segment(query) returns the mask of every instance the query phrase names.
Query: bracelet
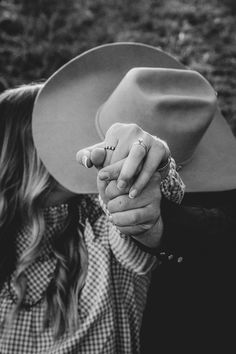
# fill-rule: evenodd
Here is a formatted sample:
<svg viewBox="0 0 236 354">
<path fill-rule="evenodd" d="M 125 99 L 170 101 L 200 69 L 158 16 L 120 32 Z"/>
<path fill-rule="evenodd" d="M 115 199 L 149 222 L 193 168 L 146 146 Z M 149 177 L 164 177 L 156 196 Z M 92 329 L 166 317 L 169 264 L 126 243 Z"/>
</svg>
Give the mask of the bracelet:
<svg viewBox="0 0 236 354">
<path fill-rule="evenodd" d="M 175 160 L 169 155 L 168 160 L 163 167 L 162 167 L 156 170 L 161 174 L 161 179 L 160 188 L 161 192 L 165 198 L 175 203 L 180 204 L 184 196 L 185 189 L 185 185 L 182 180 L 178 172 L 177 172 Z M 110 214 L 107 208 L 100 195 L 99 194 L 99 198 L 100 204 L 105 214 L 106 214 L 109 218 Z"/>
<path fill-rule="evenodd" d="M 175 160 L 171 157 L 170 158 L 168 172 L 168 174 L 161 180 L 160 187 L 162 193 L 165 198 L 175 203 L 180 204 L 184 196 L 185 189 L 185 185 L 182 180 L 178 172 L 177 172 Z"/>
</svg>

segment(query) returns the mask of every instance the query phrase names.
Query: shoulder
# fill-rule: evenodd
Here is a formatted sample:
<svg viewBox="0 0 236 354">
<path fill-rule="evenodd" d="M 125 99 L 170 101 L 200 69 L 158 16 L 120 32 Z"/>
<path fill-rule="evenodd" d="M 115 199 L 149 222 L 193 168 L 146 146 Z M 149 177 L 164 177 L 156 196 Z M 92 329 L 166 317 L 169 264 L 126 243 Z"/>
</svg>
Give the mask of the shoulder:
<svg viewBox="0 0 236 354">
<path fill-rule="evenodd" d="M 196 253 L 203 249 L 207 250 L 211 250 L 228 246 L 235 248 L 235 240 L 236 220 L 235 195 L 230 192 L 188 193 L 187 192 L 181 205 L 177 205 L 168 201 L 163 199 L 161 208 L 164 225 L 164 233 L 163 238 L 165 248 L 175 251 L 187 253 L 191 252 Z"/>
</svg>

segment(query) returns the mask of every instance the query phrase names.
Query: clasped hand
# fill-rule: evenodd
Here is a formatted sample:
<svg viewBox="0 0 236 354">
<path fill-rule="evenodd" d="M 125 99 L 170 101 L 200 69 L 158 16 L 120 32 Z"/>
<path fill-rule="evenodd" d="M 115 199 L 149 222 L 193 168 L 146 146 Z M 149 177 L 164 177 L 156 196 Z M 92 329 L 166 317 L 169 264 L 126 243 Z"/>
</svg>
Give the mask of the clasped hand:
<svg viewBox="0 0 236 354">
<path fill-rule="evenodd" d="M 111 126 L 107 132 L 104 142 L 92 146 L 79 151 L 77 155 L 77 160 L 87 167 L 96 166 L 99 171 L 97 179 L 98 191 L 111 215 L 111 220 L 122 233 L 131 236 L 141 243 L 148 247 L 158 247 L 160 243 L 163 230 L 163 226 L 160 211 L 160 203 L 161 199 L 160 184 L 161 178 L 160 174 L 156 171 L 161 162 L 166 160 L 169 155 L 169 149 L 165 142 L 151 135 L 143 130 L 135 124 L 124 124 L 118 123 Z M 114 147 L 116 150 L 104 149 L 105 146 Z M 142 144 L 137 143 L 141 138 Z"/>
</svg>

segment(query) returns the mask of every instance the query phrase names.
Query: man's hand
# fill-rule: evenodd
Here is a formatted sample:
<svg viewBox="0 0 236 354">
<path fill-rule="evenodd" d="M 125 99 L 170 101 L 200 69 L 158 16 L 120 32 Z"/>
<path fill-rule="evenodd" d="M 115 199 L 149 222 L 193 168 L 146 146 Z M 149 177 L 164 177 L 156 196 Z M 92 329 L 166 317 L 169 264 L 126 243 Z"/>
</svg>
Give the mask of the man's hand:
<svg viewBox="0 0 236 354">
<path fill-rule="evenodd" d="M 98 187 L 100 195 L 107 206 L 107 208 L 111 215 L 111 220 L 121 232 L 126 235 L 131 236 L 144 245 L 151 248 L 158 247 L 160 243 L 163 230 L 163 225 L 160 213 L 160 203 L 161 199 L 160 184 L 160 175 L 156 172 L 152 177 L 147 186 L 143 190 L 135 199 L 129 198 L 127 192 L 128 188 L 122 192 L 117 188 L 116 180 L 110 181 L 108 184 L 98 178 Z"/>
<path fill-rule="evenodd" d="M 161 176 L 156 170 L 162 162 L 167 160 L 170 154 L 169 149 L 166 143 L 146 132 L 135 124 L 125 124 L 115 123 L 108 130 L 104 142 L 86 148 L 77 152 L 77 161 L 88 167 L 94 166 L 99 170 L 97 183 L 99 192 L 108 209 L 111 214 L 112 221 L 123 234 L 129 235 L 148 247 L 158 247 L 163 230 L 162 220 L 160 214 L 160 202 L 161 198 L 160 185 Z M 105 147 L 113 147 L 116 149 L 110 150 Z"/>
</svg>

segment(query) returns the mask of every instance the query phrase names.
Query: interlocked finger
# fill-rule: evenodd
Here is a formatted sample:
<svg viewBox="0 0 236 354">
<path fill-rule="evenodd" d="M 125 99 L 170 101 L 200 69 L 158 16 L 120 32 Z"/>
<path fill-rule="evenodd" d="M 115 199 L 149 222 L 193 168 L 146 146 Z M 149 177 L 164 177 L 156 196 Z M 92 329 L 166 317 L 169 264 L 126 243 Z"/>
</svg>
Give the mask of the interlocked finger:
<svg viewBox="0 0 236 354">
<path fill-rule="evenodd" d="M 138 141 L 134 142 L 131 148 L 128 156 L 124 162 L 123 166 L 118 179 L 117 183 L 118 189 L 122 190 L 127 187 L 131 180 L 133 180 L 135 176 L 137 176 L 142 167 L 144 161 L 145 161 L 149 148 L 149 147 L 148 143 L 144 142 L 144 138 L 139 138 Z"/>
<path fill-rule="evenodd" d="M 145 151 L 145 154 L 149 153 L 148 152 L 148 147 L 145 143 L 143 138 L 139 138 L 133 145 L 137 145 L 143 147 Z"/>
<path fill-rule="evenodd" d="M 128 195 L 132 198 L 136 197 L 143 189 L 147 184 L 152 176 L 153 175 L 155 174 L 162 161 L 168 160 L 169 152 L 169 150 L 167 146 L 159 139 L 157 139 L 155 144 L 152 145 L 145 160 L 140 173 L 132 186 Z M 161 176 L 160 174 L 160 178 L 161 180 Z"/>
<path fill-rule="evenodd" d="M 149 205 L 144 207 L 125 211 L 113 213 L 111 214 L 112 220 L 115 225 L 119 227 L 129 226 L 133 226 L 147 224 L 153 225 L 153 217 L 151 216 L 150 218 L 150 213 L 152 216 L 151 210 L 152 212 L 152 207 L 153 206 Z"/>
</svg>

